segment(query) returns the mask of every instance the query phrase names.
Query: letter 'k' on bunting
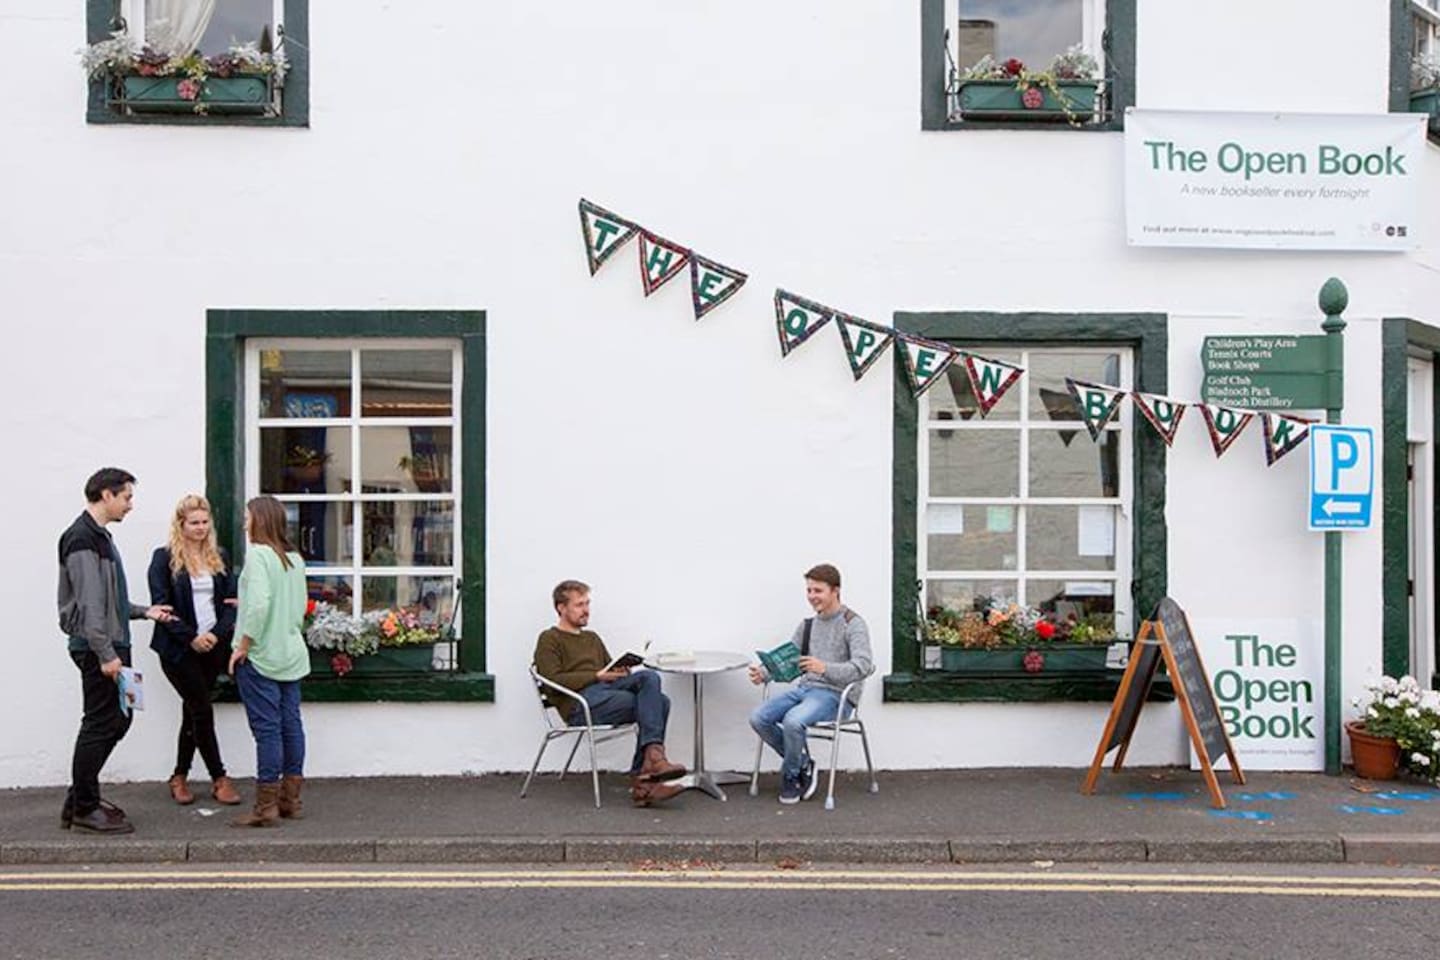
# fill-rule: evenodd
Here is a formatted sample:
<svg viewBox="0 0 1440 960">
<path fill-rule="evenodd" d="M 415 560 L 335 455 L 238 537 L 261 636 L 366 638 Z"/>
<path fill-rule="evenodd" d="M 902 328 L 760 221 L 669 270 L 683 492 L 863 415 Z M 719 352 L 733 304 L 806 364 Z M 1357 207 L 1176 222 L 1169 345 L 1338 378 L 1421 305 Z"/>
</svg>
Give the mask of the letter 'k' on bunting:
<svg viewBox="0 0 1440 960">
<path fill-rule="evenodd" d="M 609 257 L 635 235 L 639 228 L 634 224 L 605 209 L 582 198 L 578 203 L 589 271 L 592 277 Z"/>
<path fill-rule="evenodd" d="M 1310 426 L 1314 421 L 1309 419 L 1283 414 L 1274 414 L 1266 412 L 1261 414 L 1265 435 L 1265 451 L 1267 466 L 1271 466 L 1283 456 L 1297 447 L 1308 438 Z"/>
<path fill-rule="evenodd" d="M 1081 418 L 1090 433 L 1093 441 L 1097 441 L 1107 424 L 1113 419 L 1126 392 L 1117 388 L 1066 377 L 1065 381 L 1067 389 L 1076 402 Z"/>
<path fill-rule="evenodd" d="M 1216 405 L 1202 403 L 1198 405 L 1206 422 L 1211 441 L 1217 457 L 1221 457 L 1254 417 L 1253 413 Z"/>
</svg>

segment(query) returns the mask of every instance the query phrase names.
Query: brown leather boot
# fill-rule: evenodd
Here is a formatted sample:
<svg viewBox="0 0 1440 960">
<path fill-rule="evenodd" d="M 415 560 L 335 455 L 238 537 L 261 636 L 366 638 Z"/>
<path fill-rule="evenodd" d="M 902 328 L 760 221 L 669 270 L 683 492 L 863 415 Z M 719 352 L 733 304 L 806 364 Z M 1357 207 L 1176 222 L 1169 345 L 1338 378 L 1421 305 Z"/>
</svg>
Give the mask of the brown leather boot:
<svg viewBox="0 0 1440 960">
<path fill-rule="evenodd" d="M 173 801 L 180 805 L 188 805 L 194 802 L 195 796 L 188 786 L 187 779 L 184 774 L 175 774 L 168 780 L 168 787 Z"/>
<path fill-rule="evenodd" d="M 243 800 L 228 776 L 222 776 L 215 779 L 212 784 L 212 797 L 216 802 L 226 805 L 239 805 Z"/>
<path fill-rule="evenodd" d="M 257 784 L 255 804 L 252 812 L 232 820 L 230 825 L 240 827 L 264 827 L 278 825 L 280 820 L 278 801 L 281 787 L 280 783 Z"/>
<path fill-rule="evenodd" d="M 682 792 L 686 788 L 672 783 L 645 781 L 638 778 L 632 782 L 631 794 L 632 802 L 636 807 L 648 807 L 655 803 L 665 801 L 672 798 Z"/>
<path fill-rule="evenodd" d="M 644 760 L 638 774 L 638 779 L 645 781 L 660 781 L 674 779 L 685 775 L 686 769 L 683 765 L 672 762 L 667 758 L 663 744 L 653 743 L 644 747 Z"/>
<path fill-rule="evenodd" d="M 304 781 L 303 776 L 295 775 L 287 775 L 282 778 L 280 795 L 278 804 L 279 814 L 282 818 L 299 820 L 304 818 L 301 794 Z"/>
</svg>

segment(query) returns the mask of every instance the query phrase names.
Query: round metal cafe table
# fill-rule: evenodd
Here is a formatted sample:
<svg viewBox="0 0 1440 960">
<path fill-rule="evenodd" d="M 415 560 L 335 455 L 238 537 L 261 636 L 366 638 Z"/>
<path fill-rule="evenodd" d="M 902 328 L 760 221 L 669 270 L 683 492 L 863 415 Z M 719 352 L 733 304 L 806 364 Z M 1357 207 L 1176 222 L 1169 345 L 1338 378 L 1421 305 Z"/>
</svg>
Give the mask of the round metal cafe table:
<svg viewBox="0 0 1440 960">
<path fill-rule="evenodd" d="M 726 795 L 719 785 L 748 782 L 749 777 L 743 774 L 710 771 L 705 767 L 703 690 L 705 676 L 746 668 L 751 661 L 747 656 L 733 651 L 695 651 L 682 654 L 662 652 L 650 654 L 646 661 L 646 665 L 660 672 L 691 676 L 694 701 L 694 754 L 691 770 L 686 776 L 670 782 L 679 786 L 697 789 L 721 801 L 726 800 Z"/>
</svg>

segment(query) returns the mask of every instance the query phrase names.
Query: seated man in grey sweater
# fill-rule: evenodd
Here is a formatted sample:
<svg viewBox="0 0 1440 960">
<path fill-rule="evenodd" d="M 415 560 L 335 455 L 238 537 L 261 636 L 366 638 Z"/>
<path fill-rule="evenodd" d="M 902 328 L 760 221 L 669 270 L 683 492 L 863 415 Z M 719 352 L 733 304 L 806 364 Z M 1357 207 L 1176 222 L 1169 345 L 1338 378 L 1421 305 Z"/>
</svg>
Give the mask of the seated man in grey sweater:
<svg viewBox="0 0 1440 960">
<path fill-rule="evenodd" d="M 813 796 L 818 784 L 818 771 L 808 752 L 805 730 L 809 724 L 835 719 L 844 686 L 864 679 L 874 670 L 867 624 L 858 614 L 842 605 L 840 598 L 841 573 L 831 564 L 819 564 L 805 573 L 807 600 L 817 615 L 798 624 L 791 641 L 801 650 L 799 665 L 802 672 L 792 687 L 764 701 L 750 716 L 750 725 L 764 741 L 782 756 L 780 803 L 793 804 Z M 753 665 L 748 669 L 752 683 L 763 684 L 769 677 L 763 666 Z M 861 690 L 857 684 L 846 707 L 847 712 L 857 704 Z"/>
</svg>

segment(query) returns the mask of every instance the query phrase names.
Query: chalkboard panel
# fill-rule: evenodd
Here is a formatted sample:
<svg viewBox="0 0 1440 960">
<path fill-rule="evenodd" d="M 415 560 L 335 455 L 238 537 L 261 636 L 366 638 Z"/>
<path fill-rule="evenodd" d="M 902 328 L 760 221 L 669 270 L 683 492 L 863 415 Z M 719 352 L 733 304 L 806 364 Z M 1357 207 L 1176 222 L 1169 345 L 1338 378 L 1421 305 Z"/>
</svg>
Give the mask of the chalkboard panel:
<svg viewBox="0 0 1440 960">
<path fill-rule="evenodd" d="M 1229 753 L 1229 745 L 1215 698 L 1184 612 L 1172 599 L 1166 597 L 1159 602 L 1153 619 L 1162 627 L 1164 639 L 1171 651 L 1178 676 L 1171 680 L 1183 689 L 1189 710 L 1205 748 L 1205 752 L 1211 764 Z"/>
<path fill-rule="evenodd" d="M 1117 693 L 1124 698 L 1119 706 L 1116 722 L 1104 750 L 1105 754 L 1129 742 L 1154 679 L 1161 657 L 1160 645 L 1156 636 L 1146 636 L 1147 631 L 1143 631 L 1132 648 L 1130 656 L 1134 665 L 1131 674 L 1131 682 Z"/>
</svg>

